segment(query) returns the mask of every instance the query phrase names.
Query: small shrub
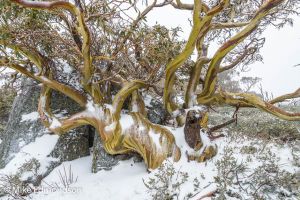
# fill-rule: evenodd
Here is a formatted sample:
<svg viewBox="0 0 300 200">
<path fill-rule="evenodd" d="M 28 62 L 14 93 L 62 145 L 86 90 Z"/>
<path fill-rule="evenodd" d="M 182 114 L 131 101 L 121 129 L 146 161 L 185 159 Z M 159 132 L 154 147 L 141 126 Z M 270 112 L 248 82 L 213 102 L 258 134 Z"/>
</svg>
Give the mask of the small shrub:
<svg viewBox="0 0 300 200">
<path fill-rule="evenodd" d="M 4 175 L 0 175 L 0 194 L 3 195 L 1 196 L 6 195 L 13 198 L 14 199 L 20 200 L 24 200 L 25 198 L 23 197 L 31 193 L 32 191 L 30 187 L 22 181 L 18 175 L 8 175 L 2 174 Z"/>
<path fill-rule="evenodd" d="M 68 166 L 70 167 L 66 169 L 66 168 L 63 164 L 63 171 L 60 171 L 59 169 L 58 174 L 60 182 L 55 183 L 56 186 L 60 188 L 69 188 L 71 184 L 76 183 L 78 179 L 78 176 L 74 177 L 74 176 L 71 165 Z"/>
<path fill-rule="evenodd" d="M 151 196 L 153 200 L 178 200 L 181 195 L 181 191 L 183 184 L 187 182 L 189 177 L 188 173 L 187 172 L 183 172 L 174 168 L 173 164 L 169 162 L 165 162 L 158 168 L 156 173 L 155 173 L 153 178 L 149 178 L 146 182 L 143 178 L 144 185 L 148 188 L 148 192 Z M 193 183 L 193 187 L 194 187 L 193 191 L 187 194 L 182 198 L 185 200 L 190 199 L 199 193 L 200 187 L 200 183 L 198 179 L 194 177 Z"/>
<path fill-rule="evenodd" d="M 58 181 L 53 182 L 49 183 L 44 180 L 42 181 L 46 187 L 47 186 L 52 192 L 59 191 L 69 191 L 70 188 L 71 190 L 71 185 L 77 182 L 78 178 L 78 176 L 75 177 L 72 168 L 70 164 L 68 168 L 66 168 L 63 164 L 63 170 L 58 170 L 57 174 L 58 176 Z M 73 188 L 75 193 L 76 192 L 77 192 L 79 188 Z"/>
<path fill-rule="evenodd" d="M 299 181 L 296 174 L 290 173 L 282 169 L 278 164 L 278 159 L 275 154 L 270 151 L 267 147 L 255 155 L 249 162 L 247 161 L 243 163 L 237 161 L 237 160 L 233 155 L 233 148 L 226 148 L 223 156 L 216 164 L 218 171 L 218 176 L 214 178 L 217 185 L 218 191 L 216 199 L 220 200 L 233 198 L 242 199 L 272 200 L 273 199 L 289 199 L 293 200 L 299 198 L 299 189 L 300 191 Z M 256 159 L 256 163 L 261 163 L 254 168 L 253 166 L 252 160 Z"/>
<path fill-rule="evenodd" d="M 253 146 L 243 146 L 241 149 L 241 153 L 244 154 L 253 154 L 257 152 L 257 148 Z"/>
<path fill-rule="evenodd" d="M 36 186 L 40 184 L 41 178 L 42 177 L 39 173 L 40 163 L 37 159 L 33 158 L 24 163 L 21 167 L 20 166 L 15 174 L 8 174 L 10 175 L 4 174 L 0 175 L 0 191 L 3 195 L 7 195 L 15 199 L 24 199 L 24 196 L 26 196 L 30 194 L 34 191 L 34 186 Z"/>
</svg>

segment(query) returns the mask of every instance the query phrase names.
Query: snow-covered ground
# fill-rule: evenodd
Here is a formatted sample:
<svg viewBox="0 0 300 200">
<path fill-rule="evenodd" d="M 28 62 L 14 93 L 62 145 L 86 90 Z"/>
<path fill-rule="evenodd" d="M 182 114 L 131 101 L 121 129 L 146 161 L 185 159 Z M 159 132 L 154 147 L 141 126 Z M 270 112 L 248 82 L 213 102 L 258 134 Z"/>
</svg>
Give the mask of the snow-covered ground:
<svg viewBox="0 0 300 200">
<path fill-rule="evenodd" d="M 144 184 L 143 180 L 146 182 L 155 177 L 158 169 L 148 173 L 143 162 L 136 163 L 132 160 L 122 161 L 110 171 L 101 171 L 95 174 L 91 172 L 91 168 L 92 158 L 89 156 L 64 163 L 56 168 L 43 180 L 38 192 L 35 192 L 24 199 L 45 200 L 51 199 L 64 200 L 81 200 L 86 199 L 93 200 L 97 200 L 101 199 L 106 200 L 133 200 L 152 199 L 148 189 Z M 177 144 L 182 149 L 182 156 L 179 162 L 173 164 L 169 159 L 165 163 L 174 167 L 175 171 L 188 172 L 188 179 L 180 188 L 179 200 L 183 199 L 189 193 L 197 194 L 191 199 L 198 199 L 203 195 L 216 190 L 218 186 L 214 178 L 219 176 L 217 166 L 218 160 L 221 160 L 224 156 L 226 149 L 231 148 L 233 151 L 233 156 L 239 163 L 243 163 L 247 162 L 248 171 L 259 167 L 263 164 L 262 159 L 258 160 L 256 159 L 264 149 L 269 148 L 278 158 L 277 165 L 291 173 L 295 173 L 300 169 L 293 165 L 293 156 L 290 148 L 286 146 L 278 146 L 271 143 L 264 146 L 260 141 L 256 141 L 241 137 L 235 137 L 229 136 L 215 140 L 214 142 L 218 147 L 218 153 L 216 157 L 204 163 L 188 162 L 185 153 L 187 151 L 192 152 L 186 144 L 184 140 L 183 128 L 176 128 L 178 129 L 169 128 L 176 137 Z M 11 174 L 16 173 L 19 167 L 25 162 L 34 157 L 41 163 L 41 173 L 44 169 L 42 168 L 48 164 L 53 158 L 47 156 L 53 148 L 57 140 L 58 136 L 52 135 L 44 135 L 36 140 L 36 141 L 25 146 L 4 169 L 0 170 L 0 174 Z M 73 177 L 77 180 L 66 189 L 62 186 L 60 174 L 64 174 L 65 170 L 69 173 L 70 165 Z M 252 155 L 252 159 L 249 159 L 249 155 L 242 154 L 241 149 L 247 145 L 257 147 L 258 151 Z M 196 177 L 199 181 L 198 189 L 194 192 L 193 181 Z M 205 144 L 210 142 L 205 133 L 200 133 Z M 61 185 L 60 189 L 53 189 L 52 185 Z M 2 197 L 1 200 L 7 199 L 10 197 Z"/>
<path fill-rule="evenodd" d="M 25 199 L 44 200 L 50 199 L 67 200 L 80 200 L 84 199 L 95 200 L 103 199 L 116 200 L 131 200 L 152 199 L 151 194 L 144 183 L 156 177 L 159 169 L 155 170 L 150 173 L 143 162 L 137 163 L 132 160 L 122 161 L 110 171 L 101 171 L 95 174 L 91 172 L 92 156 L 85 157 L 64 163 L 54 169 L 42 182 L 41 186 L 37 188 L 38 192 L 34 192 L 30 196 L 24 197 Z M 201 137 L 204 144 L 200 152 L 204 149 L 206 145 L 217 145 L 218 151 L 217 156 L 207 162 L 199 163 L 192 161 L 188 162 L 186 153 L 193 153 L 193 150 L 188 147 L 184 139 L 183 128 L 167 128 L 172 132 L 176 138 L 176 143 L 180 147 L 182 154 L 180 161 L 174 164 L 170 159 L 165 161 L 166 166 L 172 166 L 176 172 L 188 172 L 188 179 L 180 186 L 179 199 L 184 199 L 188 193 L 194 193 L 193 199 L 198 199 L 202 196 L 218 189 L 220 189 L 216 178 L 221 175 L 220 163 L 230 151 L 237 164 L 245 163 L 247 169 L 245 174 L 249 175 L 271 160 L 278 166 L 280 166 L 280 170 L 284 170 L 292 174 L 299 172 L 299 166 L 294 165 L 295 156 L 288 145 L 283 145 L 279 146 L 271 142 L 266 143 L 260 140 L 247 138 L 239 134 L 233 134 L 229 132 L 223 132 L 226 136 L 211 142 L 205 133 L 201 131 Z M 5 168 L 0 170 L 0 175 L 16 174 L 23 164 L 34 158 L 40 163 L 39 173 L 43 173 L 51 161 L 56 160 L 48 156 L 54 147 L 58 139 L 57 135 L 43 135 L 30 144 L 24 146 L 21 150 Z M 70 177 L 69 171 L 76 180 L 66 189 L 63 185 L 61 179 L 66 170 L 67 174 L 66 177 Z M 22 121 L 35 120 L 39 115 L 35 112 L 22 116 Z M 254 146 L 255 151 L 251 153 L 242 152 L 243 147 L 250 147 L 251 152 Z M 251 199 L 245 190 L 245 194 L 240 194 L 245 199 Z M 195 177 L 199 181 L 198 186 L 194 192 Z M 238 193 L 240 193 L 240 188 L 236 187 L 229 188 Z M 27 176 L 30 176 L 31 171 L 22 175 L 25 180 Z M 180 178 L 176 177 L 173 181 L 178 182 Z M 1 199 L 8 199 L 11 197 L 2 197 Z M 269 156 L 266 160 L 263 156 Z M 267 153 L 269 149 L 271 153 Z"/>
<path fill-rule="evenodd" d="M 40 162 L 41 166 L 41 171 L 39 172 L 43 172 L 47 166 L 49 162 L 54 160 L 56 158 L 48 157 L 47 157 L 51 152 L 55 145 L 58 139 L 58 135 L 50 135 L 46 134 L 38 138 L 33 142 L 26 145 L 21 149 L 19 153 L 17 153 L 14 157 L 6 166 L 6 167 L 0 170 L 0 174 L 14 174 L 18 172 L 19 167 L 20 167 L 26 162 L 33 158 L 37 159 Z"/>
</svg>

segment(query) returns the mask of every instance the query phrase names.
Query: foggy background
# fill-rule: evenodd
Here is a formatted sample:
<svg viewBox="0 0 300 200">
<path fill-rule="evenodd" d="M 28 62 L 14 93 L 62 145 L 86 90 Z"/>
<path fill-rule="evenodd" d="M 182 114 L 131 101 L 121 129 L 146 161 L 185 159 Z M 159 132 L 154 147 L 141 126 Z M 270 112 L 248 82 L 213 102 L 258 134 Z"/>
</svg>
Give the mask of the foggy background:
<svg viewBox="0 0 300 200">
<path fill-rule="evenodd" d="M 295 17 L 294 23 L 293 27 L 287 25 L 283 28 L 279 30 L 270 26 L 265 32 L 263 36 L 267 38 L 264 47 L 260 50 L 263 57 L 263 62 L 257 62 L 249 66 L 250 72 L 242 73 L 241 76 L 250 76 L 263 78 L 262 79 L 261 83 L 264 90 L 273 93 L 274 97 L 287 93 L 293 92 L 300 87 L 300 66 L 294 66 L 300 63 L 300 17 Z M 162 8 L 156 8 L 149 13 L 147 19 L 147 23 L 150 25 L 154 25 L 158 22 L 163 25 L 169 28 L 181 27 L 183 32 L 179 35 L 186 40 L 188 38 L 191 27 L 189 20 L 187 20 L 192 18 L 191 11 L 187 11 L 175 9 L 171 6 L 167 6 Z M 210 48 L 209 56 L 212 55 L 216 49 Z M 258 91 L 257 85 L 254 90 Z M 183 1 L 188 2 L 192 1 Z"/>
</svg>

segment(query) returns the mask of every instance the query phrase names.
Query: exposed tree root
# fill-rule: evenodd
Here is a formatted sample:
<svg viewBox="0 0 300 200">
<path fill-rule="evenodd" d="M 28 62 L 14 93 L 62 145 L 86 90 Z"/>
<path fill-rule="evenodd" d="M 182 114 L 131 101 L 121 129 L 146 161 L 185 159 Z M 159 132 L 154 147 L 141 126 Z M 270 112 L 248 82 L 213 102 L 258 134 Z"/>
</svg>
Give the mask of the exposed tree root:
<svg viewBox="0 0 300 200">
<path fill-rule="evenodd" d="M 214 157 L 217 153 L 217 146 L 215 146 L 209 145 L 209 146 L 204 148 L 204 149 L 200 155 L 192 154 L 188 154 L 188 152 L 186 152 L 186 155 L 188 159 L 188 163 L 190 161 L 196 161 L 200 163 L 200 162 L 204 162 Z"/>
<path fill-rule="evenodd" d="M 118 154 L 126 152 L 133 151 L 139 153 L 143 158 L 145 162 L 149 169 L 154 169 L 159 167 L 164 160 L 169 157 L 173 157 L 174 161 L 178 161 L 180 159 L 181 153 L 175 142 L 175 138 L 169 130 L 159 125 L 153 124 L 142 115 L 139 113 L 131 113 L 127 117 L 134 122 L 129 126 L 123 127 L 122 123 L 118 122 L 116 128 L 111 135 L 111 137 L 105 141 L 104 140 L 104 145 L 107 151 L 112 154 Z M 111 134 L 106 131 L 105 134 Z"/>
</svg>

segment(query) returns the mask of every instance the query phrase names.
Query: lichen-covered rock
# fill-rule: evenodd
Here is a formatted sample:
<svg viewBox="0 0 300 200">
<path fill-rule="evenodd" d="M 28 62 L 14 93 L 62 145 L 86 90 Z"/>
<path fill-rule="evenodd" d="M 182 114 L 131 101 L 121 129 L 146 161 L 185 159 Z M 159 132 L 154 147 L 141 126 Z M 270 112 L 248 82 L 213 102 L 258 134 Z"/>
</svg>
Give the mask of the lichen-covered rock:
<svg viewBox="0 0 300 200">
<path fill-rule="evenodd" d="M 60 162 L 73 160 L 81 157 L 88 156 L 90 152 L 89 151 L 89 147 L 88 134 L 89 134 L 87 126 L 84 126 L 71 131 L 70 132 L 59 137 L 57 144 L 53 150 L 50 154 L 51 156 L 55 158 L 59 158 Z"/>
<path fill-rule="evenodd" d="M 106 152 L 100 139 L 100 137 L 98 133 L 96 131 L 94 138 L 93 148 L 93 152 L 92 159 L 93 157 L 92 164 L 92 172 L 95 173 L 96 173 L 101 170 L 111 170 L 113 166 L 117 165 L 119 162 L 119 158 L 116 156 L 111 155 Z"/>
<path fill-rule="evenodd" d="M 31 113 L 36 112 L 39 94 L 39 87 L 35 82 L 28 80 L 24 80 L 22 84 L 22 89 L 20 93 L 16 98 L 13 104 L 10 116 L 5 130 L 3 134 L 2 142 L 0 146 L 0 168 L 4 167 L 13 156 L 13 154 L 19 152 L 21 147 L 35 140 L 36 137 L 40 136 L 46 132 L 40 121 L 30 119 L 22 120 L 23 115 Z"/>
<path fill-rule="evenodd" d="M 16 91 L 14 88 L 7 86 L 0 86 L 0 137 L 1 141 L 3 137 L 3 135 L 2 135 L 9 117 L 9 113 L 14 99 L 16 95 Z"/>
<path fill-rule="evenodd" d="M 135 153 L 116 155 L 111 155 L 106 152 L 100 139 L 99 134 L 95 131 L 93 147 L 92 153 L 93 151 L 92 158 L 92 173 L 96 173 L 101 170 L 111 170 L 114 166 L 118 165 L 119 161 L 124 160 L 125 160 L 132 158 L 134 162 L 141 162 L 144 160 L 143 159 L 139 154 Z"/>
<path fill-rule="evenodd" d="M 147 112 L 147 116 L 150 122 L 154 123 L 155 124 L 159 124 L 164 125 L 166 122 L 168 116 L 168 112 L 165 109 L 162 103 L 154 99 L 151 99 L 150 106 L 147 106 L 148 110 Z"/>
</svg>

